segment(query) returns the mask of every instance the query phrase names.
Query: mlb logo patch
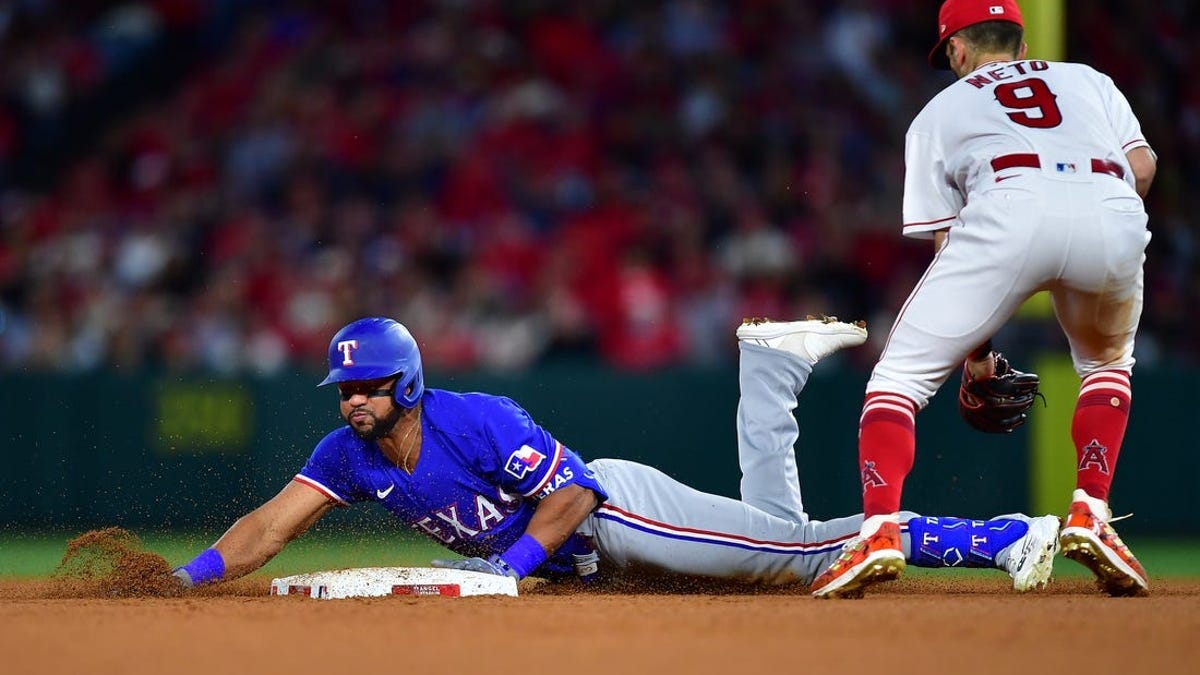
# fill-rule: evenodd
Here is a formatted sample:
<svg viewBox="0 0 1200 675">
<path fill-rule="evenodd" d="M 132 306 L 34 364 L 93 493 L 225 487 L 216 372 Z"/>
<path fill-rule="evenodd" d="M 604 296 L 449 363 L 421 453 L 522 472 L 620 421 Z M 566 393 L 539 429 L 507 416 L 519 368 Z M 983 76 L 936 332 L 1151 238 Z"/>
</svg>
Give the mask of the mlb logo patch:
<svg viewBox="0 0 1200 675">
<path fill-rule="evenodd" d="M 540 465 L 546 456 L 537 450 L 528 445 L 523 445 L 511 454 L 505 466 L 505 471 L 516 478 L 521 479 Z"/>
<path fill-rule="evenodd" d="M 1056 168 L 1057 172 L 1062 173 L 1067 173 L 1072 174 L 1076 173 L 1076 166 L 1074 163 L 1066 162 L 1056 162 Z"/>
<path fill-rule="evenodd" d="M 1004 14 L 1004 8 L 1001 6 L 994 5 L 989 7 L 990 14 L 995 15 L 999 15 Z"/>
</svg>

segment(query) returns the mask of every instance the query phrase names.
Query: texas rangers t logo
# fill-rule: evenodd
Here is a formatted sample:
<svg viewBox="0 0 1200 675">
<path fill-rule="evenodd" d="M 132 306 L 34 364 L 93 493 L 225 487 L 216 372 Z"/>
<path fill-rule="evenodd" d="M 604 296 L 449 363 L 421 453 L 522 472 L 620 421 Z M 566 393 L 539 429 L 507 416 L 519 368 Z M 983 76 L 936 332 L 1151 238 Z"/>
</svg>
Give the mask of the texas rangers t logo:
<svg viewBox="0 0 1200 675">
<path fill-rule="evenodd" d="M 864 461 L 862 471 L 862 480 L 864 492 L 870 487 L 881 487 L 887 485 L 875 467 L 876 465 L 874 461 Z"/>
<path fill-rule="evenodd" d="M 342 366 L 350 366 L 354 364 L 352 356 L 352 350 L 358 349 L 359 345 L 357 340 L 345 340 L 337 342 L 337 348 L 343 355 Z"/>
<path fill-rule="evenodd" d="M 511 454 L 505 467 L 505 471 L 516 478 L 521 479 L 530 471 L 536 469 L 545 458 L 545 455 L 528 445 L 523 445 Z"/>
<path fill-rule="evenodd" d="M 1099 444 L 1097 440 L 1093 439 L 1090 443 L 1083 447 L 1078 468 L 1079 472 L 1089 468 L 1094 468 L 1106 475 L 1110 475 L 1110 469 L 1106 454 L 1109 449 L 1105 446 Z"/>
</svg>

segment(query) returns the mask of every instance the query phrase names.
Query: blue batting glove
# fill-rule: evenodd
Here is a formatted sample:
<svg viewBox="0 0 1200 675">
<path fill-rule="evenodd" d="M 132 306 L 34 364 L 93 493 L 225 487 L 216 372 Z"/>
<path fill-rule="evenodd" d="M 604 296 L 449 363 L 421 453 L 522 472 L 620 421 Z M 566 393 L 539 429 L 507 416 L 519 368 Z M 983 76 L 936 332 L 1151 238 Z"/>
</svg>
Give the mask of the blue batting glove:
<svg viewBox="0 0 1200 675">
<path fill-rule="evenodd" d="M 433 568 L 455 569 L 478 572 L 500 576 L 508 576 L 519 579 L 519 575 L 498 557 L 494 556 L 488 559 L 475 557 L 457 560 L 432 560 L 431 564 Z"/>
</svg>

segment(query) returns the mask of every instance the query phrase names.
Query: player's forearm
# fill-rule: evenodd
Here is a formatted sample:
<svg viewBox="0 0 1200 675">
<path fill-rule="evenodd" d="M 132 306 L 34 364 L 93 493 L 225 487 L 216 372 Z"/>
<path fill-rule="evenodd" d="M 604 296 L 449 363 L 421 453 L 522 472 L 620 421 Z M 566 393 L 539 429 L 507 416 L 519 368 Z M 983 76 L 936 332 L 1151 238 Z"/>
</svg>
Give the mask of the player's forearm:
<svg viewBox="0 0 1200 675">
<path fill-rule="evenodd" d="M 1144 199 L 1147 195 L 1152 184 L 1155 172 L 1153 170 L 1146 174 L 1135 175 L 1135 189 L 1139 196 Z"/>
<path fill-rule="evenodd" d="M 271 528 L 269 522 L 256 510 L 239 519 L 213 546 L 221 555 L 225 563 L 225 572 L 223 580 L 233 579 L 257 570 L 278 554 L 289 541 L 295 537 Z"/>
<path fill-rule="evenodd" d="M 934 250 L 935 254 L 939 251 L 945 243 L 948 236 L 948 229 L 944 229 L 942 230 L 938 230 L 933 233 Z"/>
<path fill-rule="evenodd" d="M 512 576 L 519 579 L 529 575 L 558 550 L 596 506 L 598 498 L 594 490 L 575 484 L 570 484 L 555 491 L 540 501 L 523 535 L 506 550 L 491 559 L 472 558 L 457 564 L 434 561 L 434 567 L 445 566 Z"/>
<path fill-rule="evenodd" d="M 1135 190 L 1142 199 L 1146 197 L 1156 174 L 1156 158 L 1153 152 L 1147 147 L 1138 147 L 1125 154 L 1131 167 L 1135 181 Z"/>
<path fill-rule="evenodd" d="M 278 537 L 270 537 L 269 521 L 263 516 L 260 509 L 238 520 L 213 546 L 203 551 L 188 563 L 174 570 L 173 574 L 189 587 L 238 578 L 259 568 L 281 550 L 286 541 L 281 542 Z"/>
<path fill-rule="evenodd" d="M 526 534 L 536 539 L 549 554 L 553 554 L 576 530 L 586 517 L 596 508 L 597 500 L 595 493 L 591 490 L 577 485 L 568 485 L 543 499 L 539 504 L 526 530 Z"/>
<path fill-rule="evenodd" d="M 292 480 L 271 500 L 241 518 L 210 548 L 176 571 L 187 585 L 197 585 L 236 578 L 258 569 L 277 554 L 288 542 L 302 534 L 333 507 L 333 503 L 324 494 Z"/>
<path fill-rule="evenodd" d="M 978 379 L 985 379 L 993 375 L 995 370 L 995 366 L 993 348 L 991 339 L 990 338 L 974 348 L 967 356 L 965 360 L 966 366 L 972 377 Z"/>
<path fill-rule="evenodd" d="M 299 520 L 279 518 L 279 505 L 275 502 L 269 502 L 239 519 L 217 541 L 212 547 L 222 558 L 225 570 L 219 580 L 229 580 L 243 576 L 260 568 L 272 559 L 291 541 L 302 534 L 327 511 L 328 507 L 321 508 Z"/>
</svg>

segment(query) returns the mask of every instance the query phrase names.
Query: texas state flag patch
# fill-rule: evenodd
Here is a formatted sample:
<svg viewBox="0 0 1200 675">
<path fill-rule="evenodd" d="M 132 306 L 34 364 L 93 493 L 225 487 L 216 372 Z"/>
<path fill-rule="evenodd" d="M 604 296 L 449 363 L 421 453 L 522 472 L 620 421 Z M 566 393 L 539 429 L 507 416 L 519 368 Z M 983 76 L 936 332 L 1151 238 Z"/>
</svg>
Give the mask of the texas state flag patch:
<svg viewBox="0 0 1200 675">
<path fill-rule="evenodd" d="M 506 464 L 505 469 L 506 472 L 518 479 L 522 479 L 531 471 L 535 470 L 547 456 L 528 445 L 523 445 L 511 454 Z"/>
</svg>

